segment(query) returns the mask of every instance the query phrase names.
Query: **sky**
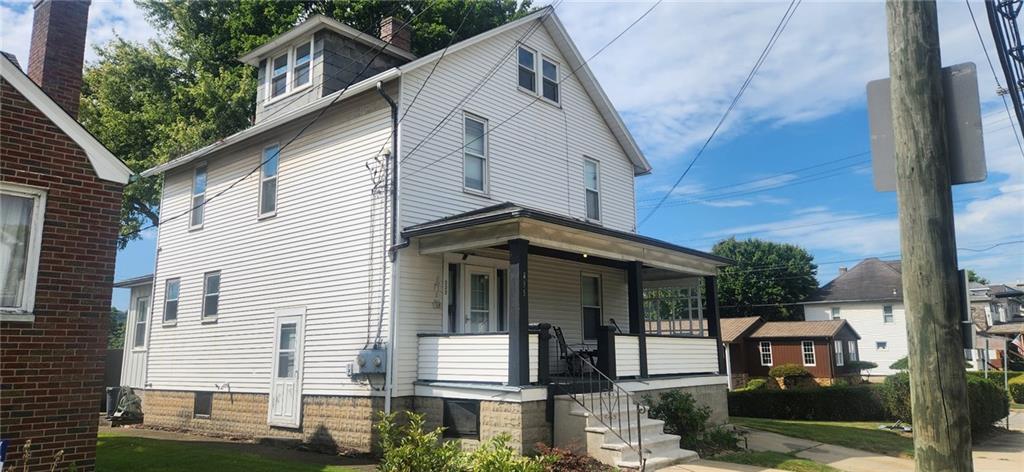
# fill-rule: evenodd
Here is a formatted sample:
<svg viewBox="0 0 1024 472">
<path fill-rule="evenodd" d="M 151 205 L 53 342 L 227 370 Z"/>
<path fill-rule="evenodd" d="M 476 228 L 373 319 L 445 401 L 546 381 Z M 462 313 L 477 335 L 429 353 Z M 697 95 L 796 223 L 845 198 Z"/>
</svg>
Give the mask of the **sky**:
<svg viewBox="0 0 1024 472">
<path fill-rule="evenodd" d="M 866 257 L 899 258 L 899 234 L 895 193 L 875 192 L 872 182 L 865 83 L 889 75 L 883 2 L 802 2 L 747 91 L 699 160 L 662 208 L 637 229 L 640 233 L 705 251 L 724 237 L 757 238 L 796 244 L 812 252 L 819 267 L 818 280 L 825 284 L 844 268 Z M 767 43 L 790 2 L 665 2 L 588 64 L 654 167 L 654 173 L 637 179 L 638 220 L 646 218 L 656 200 L 665 194 L 705 141 Z M 959 263 L 996 282 L 1024 282 L 1024 244 L 992 245 L 1024 240 L 1024 153 L 1018 147 L 1011 120 L 996 93 L 996 83 L 964 2 L 939 2 L 939 18 L 943 65 L 971 62 L 977 65 L 988 176 L 984 182 L 954 186 L 953 190 Z M 565 0 L 555 9 L 585 58 L 591 56 L 651 6 L 652 2 L 576 2 Z M 93 0 L 87 42 L 96 47 L 117 36 L 142 42 L 159 35 L 132 2 Z M 27 59 L 31 26 L 30 2 L 0 1 L 0 48 Z M 119 253 L 116 278 L 124 278 L 152 272 L 155 234 L 148 233 Z M 983 2 L 971 2 L 989 52 L 994 52 Z M 115 306 L 125 307 L 126 290 L 115 291 Z M 85 55 L 88 62 L 97 58 L 91 46 Z"/>
</svg>

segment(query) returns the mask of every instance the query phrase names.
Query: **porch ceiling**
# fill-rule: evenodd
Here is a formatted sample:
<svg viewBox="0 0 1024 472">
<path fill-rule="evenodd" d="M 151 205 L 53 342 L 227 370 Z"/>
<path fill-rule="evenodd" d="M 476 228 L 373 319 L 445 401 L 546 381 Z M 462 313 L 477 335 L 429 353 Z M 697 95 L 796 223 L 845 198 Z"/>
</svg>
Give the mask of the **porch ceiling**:
<svg viewBox="0 0 1024 472">
<path fill-rule="evenodd" d="M 406 228 L 402 234 L 407 238 L 417 240 L 420 253 L 431 254 L 501 246 L 514 239 L 527 239 L 531 246 L 539 246 L 577 254 L 584 254 L 613 261 L 641 261 L 645 266 L 688 275 L 717 275 L 718 268 L 732 263 L 728 259 L 633 233 L 609 229 L 599 225 L 559 215 L 506 203 Z"/>
</svg>

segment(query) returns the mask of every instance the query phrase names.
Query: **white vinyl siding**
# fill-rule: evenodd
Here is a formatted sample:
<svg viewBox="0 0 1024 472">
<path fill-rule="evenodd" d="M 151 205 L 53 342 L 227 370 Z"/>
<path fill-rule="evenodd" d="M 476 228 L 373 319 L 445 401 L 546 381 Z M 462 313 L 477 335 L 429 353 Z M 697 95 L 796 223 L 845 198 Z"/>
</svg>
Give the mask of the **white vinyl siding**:
<svg viewBox="0 0 1024 472">
<path fill-rule="evenodd" d="M 156 275 L 153 319 L 163 319 L 164 284 L 168 277 L 181 277 L 181 295 L 177 325 L 173 328 L 153 327 L 149 342 L 148 381 L 154 389 L 208 391 L 229 382 L 232 392 L 268 393 L 273 362 L 274 314 L 278 308 L 305 307 L 302 393 L 308 395 L 369 395 L 369 386 L 348 379 L 345 367 L 376 334 L 379 314 L 383 308 L 382 338 L 387 341 L 390 281 L 381 274 L 385 253 L 383 199 L 372 194 L 373 184 L 365 164 L 374 160 L 391 133 L 389 108 L 374 90 L 330 109 L 281 153 L 279 161 L 281 182 L 277 195 L 278 215 L 256 222 L 260 189 L 255 175 L 209 203 L 205 231 L 188 233 L 182 224 L 160 227 L 160 252 Z M 210 194 L 218 193 L 253 170 L 260 162 L 267 142 L 282 142 L 294 136 L 298 127 L 283 127 L 279 132 L 229 148 L 208 159 Z M 186 211 L 192 172 L 171 172 L 165 176 L 163 210 L 168 215 Z M 219 269 L 223 271 L 217 323 L 201 323 L 203 273 Z M 399 89 L 390 85 L 386 91 L 396 97 Z"/>
<path fill-rule="evenodd" d="M 816 366 L 816 358 L 813 341 L 802 341 L 801 346 L 803 365 L 808 366 Z"/>
<path fill-rule="evenodd" d="M 41 247 L 46 203 L 46 192 L 40 189 L 0 182 L 0 319 L 16 321 L 32 321 L 32 312 L 34 308 L 35 291 Z"/>
<path fill-rule="evenodd" d="M 771 347 L 771 342 L 765 341 L 759 342 L 759 348 L 760 362 L 762 366 L 772 366 L 773 362 Z"/>
<path fill-rule="evenodd" d="M 646 338 L 647 347 L 648 375 L 711 373 L 718 372 L 718 353 L 715 339 L 687 337 L 667 337 L 654 336 Z"/>
<path fill-rule="evenodd" d="M 505 202 L 510 202 L 580 219 L 586 218 L 585 192 L 583 186 L 583 155 L 599 159 L 601 168 L 601 222 L 605 227 L 626 231 L 635 230 L 634 168 L 576 76 L 565 78 L 558 87 L 561 110 L 512 84 L 518 72 L 517 40 L 535 24 L 527 24 L 446 56 L 423 86 L 431 67 L 422 67 L 402 74 L 400 104 L 406 114 L 402 122 L 399 154 L 402 159 L 401 223 L 403 227 Z M 463 111 L 488 118 L 486 195 L 463 191 Z M 543 26 L 522 42 L 542 55 L 562 64 L 568 64 Z M 459 104 L 497 63 L 503 59 L 493 79 L 484 82 L 479 91 Z M 448 113 L 452 113 L 429 139 L 423 140 Z M 412 98 L 423 87 L 413 107 L 406 110 Z"/>
<path fill-rule="evenodd" d="M 908 354 L 908 346 L 906 332 L 906 319 L 904 307 L 900 302 L 857 302 L 809 304 L 804 307 L 805 319 L 811 321 L 832 320 L 832 309 L 839 307 L 842 317 L 860 337 L 860 341 L 849 341 L 846 346 L 848 361 L 861 360 L 876 363 L 878 367 L 870 370 L 871 375 L 889 375 L 896 372 L 888 367 L 894 362 Z M 885 322 L 884 305 L 892 305 L 892 322 Z M 886 350 L 877 350 L 876 341 L 886 342 Z M 860 350 L 852 349 L 854 345 L 859 345 Z"/>
<path fill-rule="evenodd" d="M 267 217 L 275 215 L 277 210 L 278 179 L 280 146 L 276 144 L 263 148 L 262 159 L 262 163 L 260 171 L 259 202 L 259 217 Z"/>
</svg>

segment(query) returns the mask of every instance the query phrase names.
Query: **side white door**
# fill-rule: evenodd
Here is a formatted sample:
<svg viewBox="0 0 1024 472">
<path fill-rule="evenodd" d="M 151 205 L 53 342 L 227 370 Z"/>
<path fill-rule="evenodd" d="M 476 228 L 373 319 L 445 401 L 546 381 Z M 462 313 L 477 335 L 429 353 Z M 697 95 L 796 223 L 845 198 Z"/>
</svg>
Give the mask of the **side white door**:
<svg viewBox="0 0 1024 472">
<path fill-rule="evenodd" d="M 269 425 L 296 428 L 301 425 L 302 396 L 301 391 L 301 371 L 303 328 L 303 319 L 304 309 L 289 308 L 278 310 L 275 319 L 274 358 L 269 402 L 268 421 Z"/>
</svg>

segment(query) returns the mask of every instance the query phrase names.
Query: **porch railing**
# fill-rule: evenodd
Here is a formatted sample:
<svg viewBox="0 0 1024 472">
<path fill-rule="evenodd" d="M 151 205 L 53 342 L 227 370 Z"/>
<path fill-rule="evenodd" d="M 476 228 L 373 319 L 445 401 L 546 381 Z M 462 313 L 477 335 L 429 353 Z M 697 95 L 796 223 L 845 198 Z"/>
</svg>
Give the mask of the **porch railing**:
<svg viewBox="0 0 1024 472">
<path fill-rule="evenodd" d="M 504 384 L 508 382 L 509 348 L 509 335 L 506 331 L 494 333 L 420 333 L 418 337 L 417 376 L 418 380 L 472 382 Z M 528 338 L 529 378 L 531 383 L 538 381 L 540 354 L 539 333 L 530 333 Z"/>
<path fill-rule="evenodd" d="M 580 353 L 566 345 L 568 361 L 579 368 L 567 369 L 566 373 L 553 380 L 551 385 L 557 395 L 566 395 L 585 410 L 611 433 L 637 454 L 641 472 L 645 469 L 646 451 L 643 446 L 641 418 L 647 414 L 647 407 L 590 361 L 588 356 Z"/>
</svg>

